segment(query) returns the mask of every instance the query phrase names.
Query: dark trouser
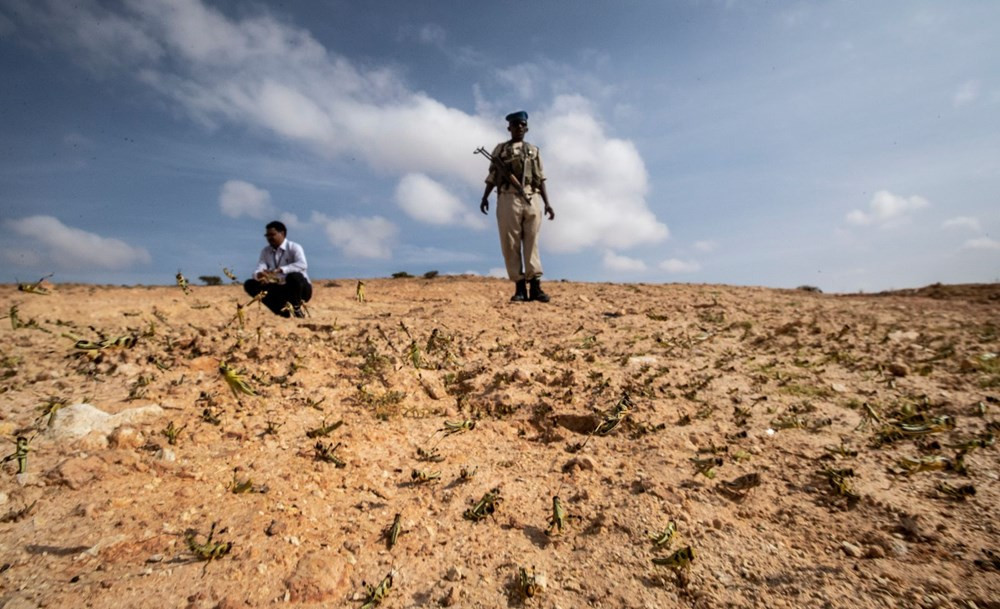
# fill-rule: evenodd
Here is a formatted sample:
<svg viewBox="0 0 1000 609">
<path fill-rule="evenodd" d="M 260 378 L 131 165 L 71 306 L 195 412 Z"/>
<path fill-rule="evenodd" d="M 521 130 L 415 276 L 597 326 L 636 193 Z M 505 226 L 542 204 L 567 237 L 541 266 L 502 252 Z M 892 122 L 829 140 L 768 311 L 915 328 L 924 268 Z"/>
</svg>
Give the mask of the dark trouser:
<svg viewBox="0 0 1000 609">
<path fill-rule="evenodd" d="M 290 303 L 295 307 L 301 306 L 302 302 L 308 302 L 312 295 L 312 286 L 301 273 L 295 272 L 286 275 L 284 284 L 275 284 L 263 283 L 255 279 L 248 279 L 244 284 L 244 288 L 247 294 L 253 297 L 266 290 L 267 294 L 262 300 L 263 304 L 276 314 L 282 315 L 282 310 L 286 303 Z M 288 316 L 286 311 L 283 316 Z"/>
</svg>

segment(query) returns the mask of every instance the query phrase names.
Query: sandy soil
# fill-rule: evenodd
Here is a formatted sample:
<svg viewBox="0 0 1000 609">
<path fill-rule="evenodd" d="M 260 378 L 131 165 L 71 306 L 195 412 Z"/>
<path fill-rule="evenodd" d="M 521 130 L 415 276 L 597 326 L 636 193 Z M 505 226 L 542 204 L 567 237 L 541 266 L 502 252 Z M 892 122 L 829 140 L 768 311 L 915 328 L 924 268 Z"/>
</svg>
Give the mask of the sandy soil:
<svg viewBox="0 0 1000 609">
<path fill-rule="evenodd" d="M 990 435 L 1000 432 L 1000 286 L 937 286 L 890 294 L 838 296 L 802 291 L 703 285 L 546 284 L 553 302 L 510 304 L 508 282 L 470 277 L 366 280 L 366 302 L 357 302 L 354 281 L 318 281 L 308 320 L 281 319 L 255 305 L 247 308 L 245 327 L 239 330 L 235 303 L 247 301 L 239 286 L 134 288 L 60 285 L 46 297 L 2 287 L 22 327 L 0 321 L 0 433 L 30 439 L 26 474 L 16 475 L 17 459 L 7 461 L 0 476 L 0 606 L 45 607 L 363 607 L 365 587 L 395 573 L 381 607 L 961 607 L 1000 607 L 999 459 Z M 218 368 L 225 360 L 258 395 L 233 396 Z M 475 522 L 462 515 L 495 487 L 500 497 L 493 514 Z M 136 344 L 86 351 L 73 348 L 75 339 L 95 341 L 129 335 Z M 112 415 L 80 437 L 83 402 Z M 201 545 L 215 522 L 215 559 L 199 561 L 188 541 Z M 563 533 L 547 534 L 555 495 L 568 515 Z M 689 546 L 694 557 L 685 568 L 653 564 Z M 317 459 L 317 442 L 333 446 L 344 467 Z M 677 534 L 658 548 L 650 538 L 674 521 Z M 526 597 L 518 569 L 535 576 L 534 596 Z M 398 512 L 401 532 L 391 549 L 385 534 Z M 450 433 L 446 423 L 469 419 L 475 428 Z M 413 482 L 414 469 L 441 475 L 427 483 Z M 967 485 L 976 493 L 963 499 L 945 493 Z M 439 462 L 419 460 L 418 449 L 438 452 Z M 325 437 L 308 437 L 324 424 L 335 428 Z M 172 445 L 163 431 L 171 424 L 180 431 Z M 907 473 L 910 464 L 944 469 Z"/>
</svg>

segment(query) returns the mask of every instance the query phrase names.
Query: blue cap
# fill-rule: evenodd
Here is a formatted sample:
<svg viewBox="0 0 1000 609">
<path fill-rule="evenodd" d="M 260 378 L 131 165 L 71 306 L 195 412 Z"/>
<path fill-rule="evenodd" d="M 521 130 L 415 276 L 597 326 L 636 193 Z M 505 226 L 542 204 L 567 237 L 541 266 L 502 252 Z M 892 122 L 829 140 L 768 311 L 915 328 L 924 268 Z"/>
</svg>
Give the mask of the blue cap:
<svg viewBox="0 0 1000 609">
<path fill-rule="evenodd" d="M 507 115 L 506 120 L 508 123 L 513 122 L 523 122 L 527 123 L 528 119 L 528 115 L 526 111 L 518 111 Z"/>
</svg>

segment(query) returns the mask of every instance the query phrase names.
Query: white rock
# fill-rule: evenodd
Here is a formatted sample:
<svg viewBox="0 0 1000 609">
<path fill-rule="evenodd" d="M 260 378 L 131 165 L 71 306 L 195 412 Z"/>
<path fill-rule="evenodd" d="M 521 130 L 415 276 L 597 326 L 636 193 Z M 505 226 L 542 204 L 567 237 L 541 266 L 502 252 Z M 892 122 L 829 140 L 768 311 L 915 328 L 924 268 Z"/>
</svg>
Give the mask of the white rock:
<svg viewBox="0 0 1000 609">
<path fill-rule="evenodd" d="M 79 403 L 58 410 L 52 418 L 46 434 L 56 440 L 62 440 L 78 438 L 96 431 L 105 435 L 110 434 L 113 430 L 122 425 L 139 422 L 162 415 L 163 409 L 157 405 L 152 405 L 128 409 L 116 414 L 109 414 L 89 404 Z"/>
</svg>

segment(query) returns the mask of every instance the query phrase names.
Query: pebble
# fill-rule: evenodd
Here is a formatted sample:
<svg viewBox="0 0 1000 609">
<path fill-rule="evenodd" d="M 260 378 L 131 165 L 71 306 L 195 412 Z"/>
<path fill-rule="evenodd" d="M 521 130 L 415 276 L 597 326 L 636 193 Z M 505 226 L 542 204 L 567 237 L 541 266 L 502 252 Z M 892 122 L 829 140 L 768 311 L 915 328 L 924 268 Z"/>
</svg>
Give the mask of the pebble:
<svg viewBox="0 0 1000 609">
<path fill-rule="evenodd" d="M 861 558 L 864 554 L 861 548 L 855 545 L 845 541 L 841 543 L 841 548 L 847 556 L 854 558 Z"/>
<path fill-rule="evenodd" d="M 445 579 L 452 582 L 458 581 L 463 578 L 463 574 L 461 570 L 457 566 L 452 566 L 445 575 Z"/>
</svg>

